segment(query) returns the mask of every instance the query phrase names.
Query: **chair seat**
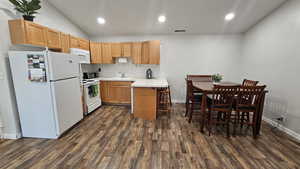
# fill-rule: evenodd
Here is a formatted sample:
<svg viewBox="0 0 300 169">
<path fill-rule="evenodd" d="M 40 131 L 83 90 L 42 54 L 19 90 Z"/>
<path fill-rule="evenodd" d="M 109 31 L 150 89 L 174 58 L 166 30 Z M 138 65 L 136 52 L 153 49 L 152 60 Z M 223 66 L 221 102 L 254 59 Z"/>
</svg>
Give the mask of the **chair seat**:
<svg viewBox="0 0 300 169">
<path fill-rule="evenodd" d="M 230 105 L 211 105 L 212 110 L 213 109 L 217 109 L 215 108 L 220 109 L 230 109 L 231 108 Z"/>
</svg>

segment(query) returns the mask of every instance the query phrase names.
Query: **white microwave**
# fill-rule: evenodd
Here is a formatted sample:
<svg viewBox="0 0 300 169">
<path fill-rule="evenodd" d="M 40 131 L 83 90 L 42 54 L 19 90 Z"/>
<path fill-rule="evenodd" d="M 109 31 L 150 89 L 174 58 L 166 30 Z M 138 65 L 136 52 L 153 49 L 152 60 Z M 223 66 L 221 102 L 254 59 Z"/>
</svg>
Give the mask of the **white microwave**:
<svg viewBox="0 0 300 169">
<path fill-rule="evenodd" d="M 86 50 L 75 48 L 70 48 L 70 52 L 71 54 L 79 56 L 79 63 L 85 63 L 90 64 L 90 52 Z"/>
</svg>

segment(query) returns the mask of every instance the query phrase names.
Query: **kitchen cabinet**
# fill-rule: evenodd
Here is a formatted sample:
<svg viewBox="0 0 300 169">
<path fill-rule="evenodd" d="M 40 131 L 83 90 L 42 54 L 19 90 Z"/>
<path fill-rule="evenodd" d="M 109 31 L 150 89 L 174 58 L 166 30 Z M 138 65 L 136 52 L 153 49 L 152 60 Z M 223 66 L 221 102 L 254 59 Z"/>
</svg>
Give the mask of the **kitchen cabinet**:
<svg viewBox="0 0 300 169">
<path fill-rule="evenodd" d="M 79 48 L 79 39 L 75 37 L 70 35 L 70 48 Z"/>
<path fill-rule="evenodd" d="M 69 53 L 69 49 L 72 48 L 78 48 L 86 50 L 89 50 L 89 40 L 84 39 L 71 36 L 66 34 L 44 26 L 38 24 L 33 22 L 22 20 L 24 19 L 18 19 L 14 20 L 8 20 L 11 39 L 12 44 L 23 45 L 30 45 L 34 46 L 47 47 L 51 49 L 55 49 L 56 51 L 60 51 L 65 53 Z"/>
<path fill-rule="evenodd" d="M 142 43 L 142 49 L 141 64 L 160 64 L 160 41 L 158 40 L 154 40 L 150 41 L 146 41 Z"/>
<path fill-rule="evenodd" d="M 141 118 L 145 120 L 154 120 L 156 119 L 157 103 L 157 90 L 154 88 L 133 88 L 133 111 L 134 117 Z"/>
<path fill-rule="evenodd" d="M 78 38 L 79 40 L 79 48 L 82 49 L 89 51 L 90 50 L 89 41 L 90 40 L 82 39 L 83 38 Z"/>
<path fill-rule="evenodd" d="M 47 44 L 48 48 L 55 49 L 61 49 L 61 33 L 58 31 L 51 29 L 47 28 L 46 30 L 47 34 Z"/>
<path fill-rule="evenodd" d="M 121 43 L 111 43 L 111 53 L 112 57 L 121 57 L 122 55 L 122 48 Z"/>
<path fill-rule="evenodd" d="M 122 43 L 111 43 L 112 49 L 111 47 L 112 53 L 112 57 L 131 57 L 131 43 L 129 42 L 124 42 Z"/>
<path fill-rule="evenodd" d="M 130 104 L 131 102 L 131 86 L 132 82 L 130 81 L 101 81 L 100 85 L 101 87 L 101 97 L 102 101 L 106 103 L 121 104 Z"/>
<path fill-rule="evenodd" d="M 141 64 L 142 62 L 141 63 L 142 49 L 142 42 L 133 42 L 132 45 L 132 63 L 135 64 Z"/>
<path fill-rule="evenodd" d="M 60 34 L 61 44 L 61 48 L 63 53 L 69 53 L 70 51 L 70 35 L 66 34 L 61 32 Z"/>
<path fill-rule="evenodd" d="M 89 45 L 89 41 L 84 39 L 72 36 L 70 36 L 70 47 L 72 48 L 76 48 L 80 49 L 87 50 L 89 51 L 90 49 Z"/>
<path fill-rule="evenodd" d="M 95 42 L 90 42 L 90 49 L 91 59 L 91 63 L 96 64 L 101 64 L 102 62 L 102 47 L 101 43 Z"/>
<path fill-rule="evenodd" d="M 43 47 L 47 46 L 47 28 L 43 26 L 37 24 L 33 22 L 22 20 L 24 19 L 18 19 L 16 20 L 8 20 L 9 24 L 11 40 L 12 44 L 29 45 L 39 46 Z"/>
<path fill-rule="evenodd" d="M 153 40 L 153 41 L 135 42 L 132 43 L 132 59 L 134 64 L 160 64 L 160 41 L 158 40 Z"/>
<path fill-rule="evenodd" d="M 125 43 L 121 43 L 122 49 L 122 56 L 125 57 L 131 57 L 132 55 L 132 44 L 129 42 L 123 42 Z"/>
<path fill-rule="evenodd" d="M 114 62 L 112 55 L 111 44 L 112 43 L 101 43 L 102 55 L 102 64 L 113 64 Z"/>
</svg>

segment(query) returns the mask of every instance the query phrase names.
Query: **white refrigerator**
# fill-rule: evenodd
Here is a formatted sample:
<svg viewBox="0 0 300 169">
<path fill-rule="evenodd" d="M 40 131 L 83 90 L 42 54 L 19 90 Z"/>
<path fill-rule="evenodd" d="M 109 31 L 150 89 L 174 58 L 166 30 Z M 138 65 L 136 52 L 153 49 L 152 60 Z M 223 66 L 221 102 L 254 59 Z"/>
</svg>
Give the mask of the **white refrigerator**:
<svg viewBox="0 0 300 169">
<path fill-rule="evenodd" d="M 69 54 L 51 52 L 49 51 L 9 51 L 9 58 L 17 103 L 23 137 L 46 138 L 51 138 L 56 139 L 63 133 L 78 122 L 83 118 L 83 112 L 82 108 L 79 75 L 79 61 L 78 56 Z"/>
</svg>

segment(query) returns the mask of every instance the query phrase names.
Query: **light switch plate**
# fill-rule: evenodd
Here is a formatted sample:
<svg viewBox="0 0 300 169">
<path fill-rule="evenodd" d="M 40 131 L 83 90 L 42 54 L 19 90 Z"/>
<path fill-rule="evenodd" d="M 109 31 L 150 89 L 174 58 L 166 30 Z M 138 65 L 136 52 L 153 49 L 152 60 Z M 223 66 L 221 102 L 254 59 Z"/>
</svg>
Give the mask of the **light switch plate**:
<svg viewBox="0 0 300 169">
<path fill-rule="evenodd" d="M 4 80 L 4 73 L 2 72 L 0 72 L 0 80 Z"/>
</svg>

